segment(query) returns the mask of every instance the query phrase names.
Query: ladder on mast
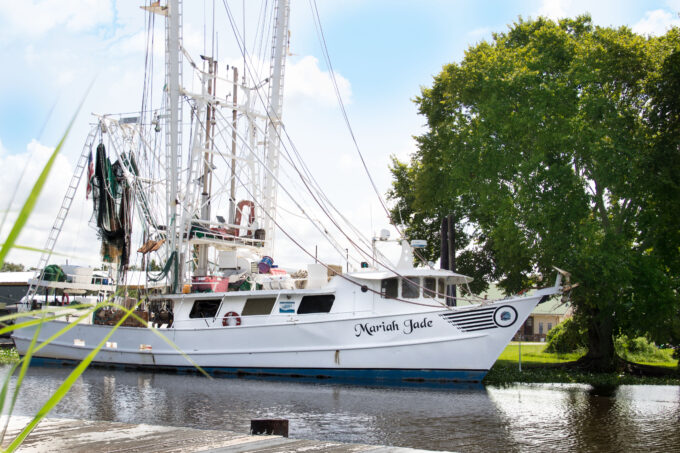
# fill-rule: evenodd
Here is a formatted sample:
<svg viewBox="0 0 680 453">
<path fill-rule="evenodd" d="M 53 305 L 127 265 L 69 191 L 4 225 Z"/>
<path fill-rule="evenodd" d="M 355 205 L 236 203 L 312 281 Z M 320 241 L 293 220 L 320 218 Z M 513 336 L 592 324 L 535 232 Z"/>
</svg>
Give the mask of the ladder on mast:
<svg viewBox="0 0 680 453">
<path fill-rule="evenodd" d="M 49 261 L 59 236 L 63 228 L 64 223 L 76 194 L 77 189 L 82 178 L 82 174 L 88 163 L 88 158 L 91 152 L 94 140 L 97 132 L 97 128 L 93 128 L 89 133 L 73 174 L 58 214 L 48 236 L 46 243 L 42 251 L 40 259 L 26 295 L 26 302 L 29 306 L 39 287 L 44 275 L 44 269 Z"/>
</svg>

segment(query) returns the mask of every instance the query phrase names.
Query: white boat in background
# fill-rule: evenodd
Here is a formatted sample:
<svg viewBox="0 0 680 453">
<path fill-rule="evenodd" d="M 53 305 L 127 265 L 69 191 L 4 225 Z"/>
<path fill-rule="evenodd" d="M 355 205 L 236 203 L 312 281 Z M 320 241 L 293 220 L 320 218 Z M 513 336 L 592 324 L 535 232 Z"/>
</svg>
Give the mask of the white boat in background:
<svg viewBox="0 0 680 453">
<path fill-rule="evenodd" d="M 288 41 L 288 1 L 278 1 L 270 17 L 273 26 L 270 62 L 267 74 L 255 77 L 249 54 L 244 54 L 246 77 L 240 79 L 236 70 L 228 77 L 219 76 L 214 56 L 192 60 L 181 41 L 181 2 L 169 0 L 166 6 L 153 1 L 145 10 L 166 19 L 166 77 L 162 109 L 145 108 L 136 118 L 102 114 L 88 137 L 70 187 L 45 249 L 52 251 L 83 174 L 88 170 L 104 257 L 125 269 L 132 249 L 132 218 L 140 219 L 143 241 L 138 250 L 145 268 L 153 255 L 163 264 L 161 272 L 150 272 L 144 286 L 150 290 L 137 313 L 150 324 L 131 323 L 116 329 L 94 359 L 95 364 L 168 370 L 191 370 L 194 366 L 188 359 L 213 374 L 321 378 L 385 382 L 479 382 L 538 303 L 561 291 L 560 276 L 555 285 L 529 294 L 495 301 L 480 300 L 463 307 L 448 305 L 447 286 L 461 285 L 460 295 L 471 278 L 443 269 L 414 266 L 414 247 L 422 246 L 422 241 L 397 240 L 403 250 L 397 264 L 390 264 L 374 246 L 387 237 L 353 241 L 361 266 L 352 271 L 315 260 L 304 272 L 291 273 L 273 264 L 272 255 L 275 230 L 292 237 L 278 225 L 276 215 L 281 151 L 287 152 L 287 135 L 281 125 L 283 81 Z M 81 360 L 109 334 L 124 312 L 106 308 L 85 319 L 36 352 L 34 362 L 72 362 Z M 18 330 L 13 336 L 19 354 L 24 355 L 35 333 L 36 326 Z M 41 323 L 38 341 L 49 339 L 64 327 L 65 319 Z M 201 83 L 201 90 L 192 93 L 181 81 L 185 71 Z M 306 188 L 318 190 L 302 170 L 298 174 Z M 26 298 L 31 301 L 40 282 L 34 282 Z M 150 291 L 153 281 L 165 289 Z M 314 257 L 301 246 L 300 256 Z M 50 256 L 41 258 L 42 269 Z M 227 218 L 215 214 L 228 211 Z"/>
</svg>

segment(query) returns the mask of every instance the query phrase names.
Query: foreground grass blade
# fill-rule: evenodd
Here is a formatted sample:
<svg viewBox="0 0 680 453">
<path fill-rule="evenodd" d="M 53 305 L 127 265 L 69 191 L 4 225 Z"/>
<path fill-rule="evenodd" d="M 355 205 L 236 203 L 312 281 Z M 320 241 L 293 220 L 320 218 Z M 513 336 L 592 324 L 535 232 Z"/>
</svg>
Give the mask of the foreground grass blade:
<svg viewBox="0 0 680 453">
<path fill-rule="evenodd" d="M 89 316 L 96 309 L 91 306 L 87 306 L 93 310 L 82 315 L 73 323 L 69 324 L 47 340 L 36 347 L 35 345 L 43 322 L 56 319 L 61 316 L 48 317 L 10 326 L 11 329 L 6 328 L 1 330 L 11 330 L 25 327 L 28 325 L 35 325 L 37 320 L 39 325 L 33 338 L 27 354 L 14 364 L 6 378 L 0 391 L 0 413 L 3 413 L 4 406 L 11 377 L 15 372 L 20 364 L 22 368 L 20 375 L 17 379 L 17 382 L 10 407 L 8 411 L 8 416 L 0 434 L 0 444 L 4 439 L 6 432 L 18 395 L 22 381 L 33 354 L 37 352 L 56 338 L 72 328 L 81 320 Z M 45 311 L 41 310 L 30 313 L 34 315 Z"/>
<path fill-rule="evenodd" d="M 183 351 L 171 340 L 154 327 L 149 325 L 148 322 L 143 319 L 134 313 L 132 313 L 132 317 L 143 324 L 170 346 L 174 349 L 181 355 L 194 367 L 205 376 L 210 379 L 213 377 L 208 373 L 199 365 L 187 354 Z M 113 305 L 121 308 L 125 310 L 123 306 Z"/>
<path fill-rule="evenodd" d="M 12 413 L 15 406 L 19 391 L 29 365 L 41 328 L 42 323 L 40 323 L 37 328 L 32 339 L 24 360 L 22 364 L 18 375 L 9 410 L 7 420 L 3 428 L 0 439 L 4 440 L 4 436 Z M 0 397 L 4 406 L 8 384 L 11 377 L 11 374 L 7 376 L 5 385 L 0 393 Z"/>
<path fill-rule="evenodd" d="M 48 253 L 49 251 L 42 249 L 34 247 L 27 246 L 16 244 L 14 244 L 12 248 L 28 251 L 36 252 L 41 253 Z M 66 254 L 64 253 L 53 252 L 50 254 L 54 255 L 72 258 L 78 258 L 77 256 L 73 255 Z M 4 246 L 4 244 L 0 244 L 0 247 Z"/>
<path fill-rule="evenodd" d="M 29 317 L 33 318 L 39 315 L 43 315 L 50 314 L 54 316 L 50 317 L 46 317 L 45 319 L 55 319 L 66 316 L 68 313 L 56 314 L 54 308 L 47 307 L 49 308 L 43 308 L 39 310 L 24 312 L 13 313 L 8 315 L 0 316 L 0 323 L 11 320 L 15 320 L 20 318 Z M 101 303 L 95 306 L 86 303 L 84 304 L 78 304 L 68 305 L 68 309 L 82 309 L 84 308 L 89 310 L 94 307 L 96 308 L 111 304 L 105 303 Z M 16 330 L 17 324 L 9 325 L 0 330 L 0 335 L 9 331 Z"/>
<path fill-rule="evenodd" d="M 14 247 L 15 242 L 26 223 L 35 206 L 55 161 L 78 115 L 87 95 L 87 91 L 76 112 L 71 119 L 65 132 L 36 181 L 15 222 L 11 230 L 0 251 L 0 266 L 2 265 L 10 249 Z"/>
<path fill-rule="evenodd" d="M 86 305 L 89 310 L 67 325 L 49 338 L 38 345 L 30 348 L 31 354 L 34 354 L 77 325 L 82 320 L 92 315 L 93 312 L 108 303 L 104 302 L 93 307 L 92 305 Z M 30 361 L 31 356 L 23 356 L 18 362 L 14 364 L 7 376 L 0 392 L 0 413 L 3 413 L 4 405 L 11 377 L 19 366 Z M 9 422 L 9 417 L 8 417 L 2 431 L 0 438 L 0 443 L 4 438 Z M 53 320 L 66 315 L 62 315 L 44 318 L 42 320 L 45 321 Z M 13 329 L 26 327 L 28 323 L 24 323 L 21 325 L 7 326 Z M 39 311 L 27 312 L 31 315 L 41 314 L 45 312 L 43 309 Z M 11 415 L 14 404 L 7 413 Z M 19 387 L 15 387 L 15 394 L 18 392 Z M 30 325 L 36 325 L 33 321 Z M 36 320 L 40 322 L 41 320 Z"/>
<path fill-rule="evenodd" d="M 87 368 L 94 358 L 118 328 L 132 313 L 142 301 L 141 300 L 131 309 L 125 309 L 126 314 L 120 319 L 100 342 L 81 362 L 69 375 L 62 383 L 29 423 L 5 450 L 11 452 L 15 451 L 43 418 L 61 401 L 71 388 L 75 382 Z"/>
</svg>

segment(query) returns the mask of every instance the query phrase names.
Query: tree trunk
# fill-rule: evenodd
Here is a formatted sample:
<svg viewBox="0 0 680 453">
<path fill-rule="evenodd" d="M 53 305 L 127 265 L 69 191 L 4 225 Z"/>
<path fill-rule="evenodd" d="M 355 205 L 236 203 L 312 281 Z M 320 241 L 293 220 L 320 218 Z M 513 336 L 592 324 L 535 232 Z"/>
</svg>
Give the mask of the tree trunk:
<svg viewBox="0 0 680 453">
<path fill-rule="evenodd" d="M 456 256 L 455 233 L 455 223 L 456 225 L 454 214 L 449 214 L 447 219 L 448 237 L 448 269 L 456 273 Z M 449 301 L 448 305 L 457 306 L 457 289 L 456 285 L 448 285 Z"/>
<path fill-rule="evenodd" d="M 448 253 L 448 216 L 443 216 L 441 224 L 441 230 L 440 237 L 441 235 L 440 252 L 440 269 L 448 269 L 449 264 L 448 261 L 449 254 Z"/>
<path fill-rule="evenodd" d="M 596 307 L 589 317 L 588 326 L 588 352 L 579 362 L 587 368 L 593 371 L 606 372 L 616 371 L 618 362 L 614 346 L 613 335 L 613 323 L 610 315 L 604 315 Z"/>
</svg>

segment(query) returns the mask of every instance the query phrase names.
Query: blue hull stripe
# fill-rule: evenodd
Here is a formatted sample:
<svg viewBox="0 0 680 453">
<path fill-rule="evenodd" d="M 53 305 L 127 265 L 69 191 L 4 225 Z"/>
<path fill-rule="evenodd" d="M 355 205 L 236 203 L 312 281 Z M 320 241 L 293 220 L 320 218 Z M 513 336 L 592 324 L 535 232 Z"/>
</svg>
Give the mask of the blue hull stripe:
<svg viewBox="0 0 680 453">
<path fill-rule="evenodd" d="M 489 370 L 455 370 L 433 369 L 424 370 L 414 369 L 338 369 L 316 368 L 262 368 L 240 367 L 203 367 L 206 372 L 217 377 L 243 377 L 309 380 L 330 380 L 346 382 L 376 383 L 412 385 L 422 383 L 446 384 L 465 383 L 480 383 Z M 199 373 L 193 366 L 151 366 L 101 362 L 92 362 L 91 366 L 99 368 L 109 368 L 131 370 L 139 370 L 193 374 Z M 32 366 L 74 366 L 78 364 L 77 360 L 34 357 L 30 360 Z"/>
</svg>

